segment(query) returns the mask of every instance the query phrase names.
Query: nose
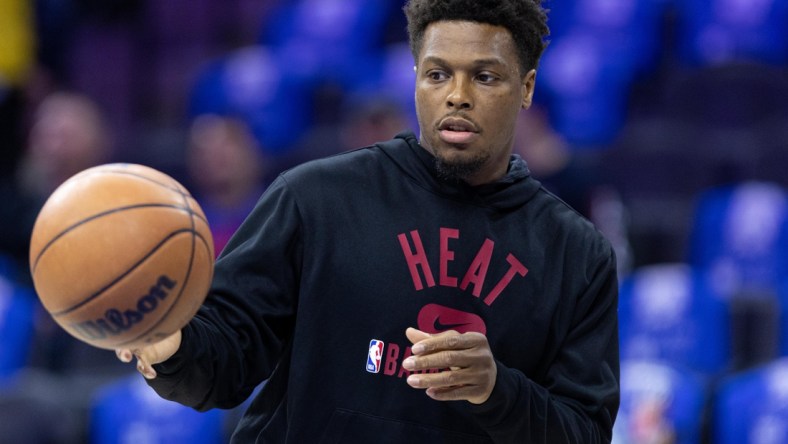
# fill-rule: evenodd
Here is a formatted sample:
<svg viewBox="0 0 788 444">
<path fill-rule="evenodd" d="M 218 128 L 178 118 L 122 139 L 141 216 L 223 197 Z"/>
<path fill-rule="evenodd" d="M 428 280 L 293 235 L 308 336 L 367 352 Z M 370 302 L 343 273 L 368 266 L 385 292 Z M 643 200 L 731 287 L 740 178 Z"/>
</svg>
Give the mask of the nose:
<svg viewBox="0 0 788 444">
<path fill-rule="evenodd" d="M 470 92 L 468 90 L 468 82 L 461 77 L 457 76 L 454 81 L 447 97 L 447 105 L 449 108 L 462 109 L 470 109 L 473 107 L 473 103 Z"/>
</svg>

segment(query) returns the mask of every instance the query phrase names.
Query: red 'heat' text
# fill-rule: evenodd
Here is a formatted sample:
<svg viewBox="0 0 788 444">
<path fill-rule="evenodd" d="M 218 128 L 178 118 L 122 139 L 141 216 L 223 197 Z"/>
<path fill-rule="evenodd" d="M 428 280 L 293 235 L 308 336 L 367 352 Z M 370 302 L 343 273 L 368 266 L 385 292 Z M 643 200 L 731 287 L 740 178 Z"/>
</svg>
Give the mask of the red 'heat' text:
<svg viewBox="0 0 788 444">
<path fill-rule="evenodd" d="M 488 238 L 483 242 L 460 282 L 456 276 L 449 276 L 449 263 L 455 260 L 455 251 L 451 249 L 449 244 L 450 240 L 459 239 L 460 233 L 458 229 L 448 228 L 440 228 L 438 278 L 437 285 L 465 290 L 471 287 L 472 294 L 477 297 L 481 297 L 482 292 L 489 267 L 492 261 L 494 246 L 494 241 Z M 425 281 L 427 287 L 436 287 L 436 281 L 418 230 L 412 230 L 408 234 L 402 233 L 397 236 L 405 257 L 416 291 L 423 290 Z M 494 302 L 517 275 L 524 277 L 529 270 L 513 254 L 509 253 L 506 258 L 509 265 L 508 269 L 500 279 L 486 295 L 483 300 L 489 307 Z"/>
</svg>

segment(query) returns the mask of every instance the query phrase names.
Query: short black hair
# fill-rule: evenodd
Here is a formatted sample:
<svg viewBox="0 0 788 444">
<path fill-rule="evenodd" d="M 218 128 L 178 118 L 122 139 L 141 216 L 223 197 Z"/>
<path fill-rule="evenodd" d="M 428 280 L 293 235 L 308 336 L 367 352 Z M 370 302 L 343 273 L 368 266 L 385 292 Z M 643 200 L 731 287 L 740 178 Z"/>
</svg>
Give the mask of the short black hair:
<svg viewBox="0 0 788 444">
<path fill-rule="evenodd" d="M 422 46 L 424 33 L 429 24 L 439 21 L 468 21 L 504 27 L 509 30 L 517 47 L 523 76 L 529 71 L 536 68 L 543 51 L 546 47 L 549 30 L 547 23 L 547 10 L 542 7 L 542 0 L 409 0 L 403 9 L 407 18 L 409 40 L 414 59 L 418 60 Z"/>
</svg>

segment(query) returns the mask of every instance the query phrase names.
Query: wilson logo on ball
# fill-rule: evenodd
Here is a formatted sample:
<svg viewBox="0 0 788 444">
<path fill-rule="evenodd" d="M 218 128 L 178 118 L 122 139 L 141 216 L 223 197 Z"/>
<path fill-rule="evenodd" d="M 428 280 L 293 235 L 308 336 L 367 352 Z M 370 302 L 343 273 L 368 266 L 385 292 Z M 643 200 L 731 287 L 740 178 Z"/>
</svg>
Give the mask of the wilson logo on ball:
<svg viewBox="0 0 788 444">
<path fill-rule="evenodd" d="M 86 339 L 93 340 L 98 340 L 117 335 L 129 330 L 136 324 L 142 322 L 146 315 L 156 310 L 159 306 L 159 301 L 164 300 L 177 283 L 165 275 L 161 275 L 155 285 L 150 287 L 149 292 L 138 299 L 134 309 L 121 310 L 114 308 L 107 310 L 103 318 L 71 324 L 75 332 Z"/>
</svg>

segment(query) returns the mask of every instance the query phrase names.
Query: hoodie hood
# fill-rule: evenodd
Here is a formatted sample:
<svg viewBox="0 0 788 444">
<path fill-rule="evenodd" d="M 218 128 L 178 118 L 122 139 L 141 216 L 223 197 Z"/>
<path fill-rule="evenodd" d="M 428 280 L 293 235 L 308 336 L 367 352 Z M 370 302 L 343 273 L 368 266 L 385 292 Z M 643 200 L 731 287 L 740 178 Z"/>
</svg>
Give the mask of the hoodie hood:
<svg viewBox="0 0 788 444">
<path fill-rule="evenodd" d="M 497 181 L 473 187 L 463 182 L 448 181 L 440 178 L 436 169 L 434 156 L 426 149 L 420 145 L 414 133 L 408 131 L 398 134 L 393 140 L 376 144 L 404 173 L 425 188 L 435 193 L 449 198 L 499 210 L 513 209 L 522 206 L 540 190 L 541 184 L 532 177 L 525 161 L 518 154 L 513 154 L 510 158 L 507 174 Z"/>
</svg>

